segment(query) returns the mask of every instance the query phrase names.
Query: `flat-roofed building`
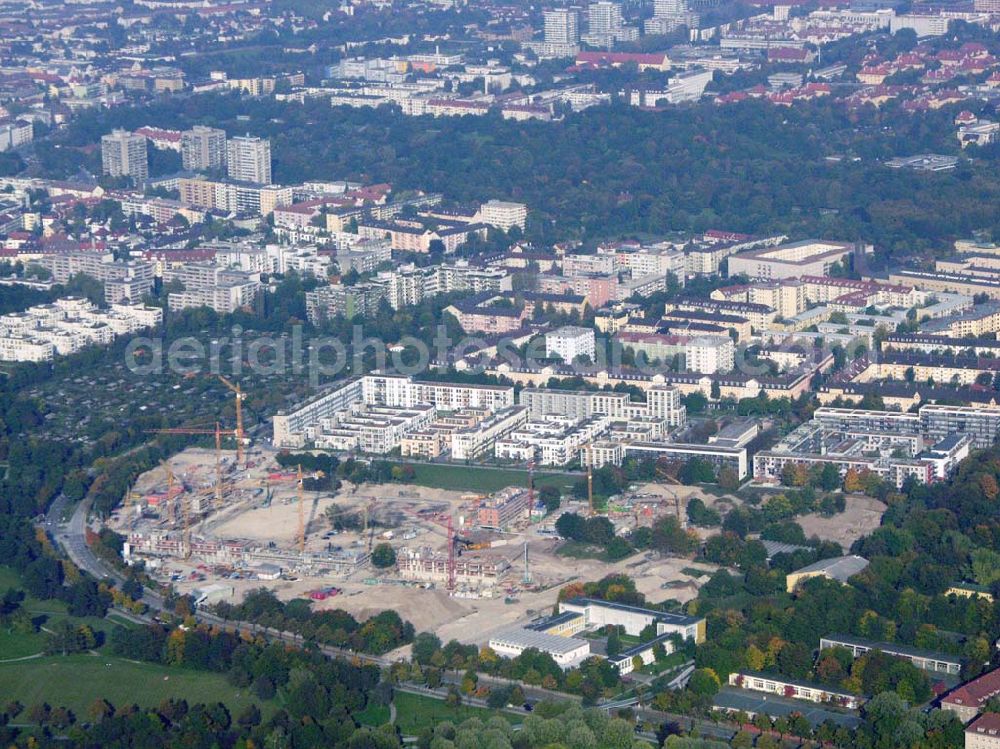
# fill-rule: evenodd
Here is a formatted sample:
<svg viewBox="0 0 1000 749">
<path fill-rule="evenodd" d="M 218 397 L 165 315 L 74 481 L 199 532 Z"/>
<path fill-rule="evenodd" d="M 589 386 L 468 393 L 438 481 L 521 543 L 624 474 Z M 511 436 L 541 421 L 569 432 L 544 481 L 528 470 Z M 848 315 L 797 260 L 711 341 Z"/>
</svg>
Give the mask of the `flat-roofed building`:
<svg viewBox="0 0 1000 749">
<path fill-rule="evenodd" d="M 571 668 L 590 656 L 590 644 L 588 640 L 554 634 L 517 627 L 505 630 L 491 637 L 487 645 L 501 657 L 515 658 L 528 649 L 535 649 L 551 656 L 556 663 L 565 670 Z"/>
<path fill-rule="evenodd" d="M 712 464 L 718 470 L 725 468 L 733 469 L 740 481 L 748 476 L 748 464 L 747 451 L 745 447 L 738 448 L 710 445 L 680 443 L 634 442 L 625 447 L 625 457 L 632 456 L 649 457 L 655 460 L 661 457 L 674 460 L 685 461 L 697 458 Z"/>
<path fill-rule="evenodd" d="M 780 675 L 763 673 L 754 671 L 738 671 L 730 674 L 728 682 L 730 686 L 753 691 L 767 692 L 776 695 L 818 703 L 830 703 L 849 709 L 858 709 L 865 699 L 847 691 L 835 689 L 825 685 L 794 679 Z"/>
<path fill-rule="evenodd" d="M 879 642 L 840 634 L 830 634 L 821 638 L 819 646 L 820 650 L 836 647 L 846 648 L 855 659 L 868 652 L 877 650 L 891 656 L 903 658 L 910 661 L 916 667 L 926 671 L 956 675 L 960 673 L 962 661 L 959 657 L 894 643 Z"/>
<path fill-rule="evenodd" d="M 706 620 L 700 617 L 661 611 L 590 598 L 576 598 L 559 603 L 560 613 L 570 612 L 584 615 L 588 628 L 599 628 L 610 625 L 622 627 L 626 635 L 639 636 L 647 626 L 656 625 L 657 635 L 668 634 L 677 634 L 686 639 L 690 639 L 699 644 L 705 641 L 706 633 Z"/>
<path fill-rule="evenodd" d="M 731 276 L 743 274 L 752 279 L 776 279 L 798 277 L 805 275 L 818 276 L 827 276 L 834 265 L 845 263 L 855 251 L 854 244 L 810 239 L 732 255 L 728 261 L 728 274 Z"/>
<path fill-rule="evenodd" d="M 939 442 L 954 434 L 965 434 L 971 436 L 973 447 L 979 449 L 989 448 L 994 445 L 1000 432 L 1000 407 L 986 408 L 977 408 L 969 406 L 954 406 L 934 404 L 927 404 L 920 407 L 919 416 L 922 428 L 930 441 Z"/>
<path fill-rule="evenodd" d="M 481 223 L 493 226 L 507 231 L 516 226 L 523 232 L 525 228 L 527 213 L 527 205 L 520 203 L 496 200 L 490 200 L 482 205 L 476 219 Z"/>
<path fill-rule="evenodd" d="M 822 577 L 846 584 L 849 578 L 865 570 L 868 566 L 868 560 L 856 555 L 844 556 L 821 560 L 789 573 L 786 577 L 786 591 L 791 593 L 806 580 L 816 577 Z"/>
<path fill-rule="evenodd" d="M 592 329 L 575 326 L 564 326 L 545 334 L 546 357 L 558 356 L 565 363 L 574 363 L 578 357 L 585 357 L 588 362 L 594 362 L 595 356 L 595 336 Z"/>
</svg>

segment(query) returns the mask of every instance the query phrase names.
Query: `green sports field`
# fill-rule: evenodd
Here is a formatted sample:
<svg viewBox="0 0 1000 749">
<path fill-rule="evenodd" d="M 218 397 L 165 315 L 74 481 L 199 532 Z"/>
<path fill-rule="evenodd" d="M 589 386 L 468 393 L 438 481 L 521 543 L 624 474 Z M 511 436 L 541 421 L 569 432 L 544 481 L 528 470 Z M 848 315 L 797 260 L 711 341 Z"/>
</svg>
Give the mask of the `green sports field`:
<svg viewBox="0 0 1000 749">
<path fill-rule="evenodd" d="M 274 701 L 262 702 L 247 691 L 232 687 L 222 675 L 129 661 L 101 654 L 95 655 L 82 654 L 66 656 L 50 656 L 17 662 L 0 664 L 0 692 L 6 701 L 17 700 L 26 706 L 41 703 L 70 708 L 80 719 L 85 719 L 87 709 L 96 699 L 103 698 L 116 706 L 135 703 L 143 707 L 154 707 L 166 698 L 185 698 L 189 704 L 223 702 L 234 716 L 250 703 L 257 703 L 265 715 L 273 711 Z"/>
<path fill-rule="evenodd" d="M 419 485 L 449 490 L 483 493 L 492 493 L 508 486 L 528 486 L 528 474 L 526 470 L 445 464 L 410 463 L 416 473 L 412 483 Z M 550 484 L 568 492 L 582 476 L 566 473 L 535 473 L 535 488 Z"/>
</svg>

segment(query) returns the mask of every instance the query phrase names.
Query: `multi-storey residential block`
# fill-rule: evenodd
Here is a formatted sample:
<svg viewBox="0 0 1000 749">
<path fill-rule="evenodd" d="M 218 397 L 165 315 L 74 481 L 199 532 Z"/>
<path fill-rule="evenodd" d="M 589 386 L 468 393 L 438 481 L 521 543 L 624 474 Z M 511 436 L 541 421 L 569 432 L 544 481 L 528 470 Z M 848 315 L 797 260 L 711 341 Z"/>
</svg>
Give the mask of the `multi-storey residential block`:
<svg viewBox="0 0 1000 749">
<path fill-rule="evenodd" d="M 227 136 L 224 130 L 197 125 L 181 134 L 181 152 L 183 168 L 190 171 L 207 170 L 217 170 L 225 167 L 227 156 Z"/>
<path fill-rule="evenodd" d="M 102 170 L 104 174 L 114 177 L 130 176 L 138 182 L 146 179 L 148 175 L 147 141 L 144 136 L 131 133 L 125 130 L 116 130 L 101 137 Z"/>
<path fill-rule="evenodd" d="M 146 294 L 152 292 L 154 281 L 154 268 L 152 264 L 140 261 L 116 261 L 111 253 L 78 252 L 45 256 L 34 262 L 50 272 L 53 280 L 58 283 L 65 283 L 74 276 L 81 273 L 91 277 L 103 283 L 105 288 L 105 302 L 116 303 L 126 301 L 138 301 Z"/>
<path fill-rule="evenodd" d="M 762 279 L 766 280 L 795 277 L 806 275 L 819 276 L 828 276 L 833 265 L 846 263 L 855 252 L 855 248 L 852 244 L 832 242 L 811 239 L 733 255 L 729 258 L 728 271 L 730 276 L 742 274 L 752 279 Z"/>
<path fill-rule="evenodd" d="M 527 205 L 520 203 L 495 200 L 490 200 L 482 205 L 477 215 L 477 220 L 482 223 L 508 231 L 514 227 L 518 227 L 523 233 L 527 217 Z"/>
<path fill-rule="evenodd" d="M 595 362 L 595 338 L 593 330 L 581 327 L 565 326 L 545 334 L 546 357 L 558 356 L 563 362 L 574 363 L 578 357 L 585 357 L 588 362 Z"/>
<path fill-rule="evenodd" d="M 184 286 L 184 291 L 168 293 L 168 306 L 176 310 L 193 307 L 207 306 L 222 314 L 234 312 L 239 309 L 253 306 L 261 287 L 259 274 L 221 268 L 215 265 L 193 263 L 164 271 L 164 282 L 179 280 Z"/>
<path fill-rule="evenodd" d="M 271 147 L 269 139 L 247 136 L 236 136 L 226 142 L 226 166 L 228 176 L 233 180 L 269 186 L 272 182 L 271 161 Z"/>
<path fill-rule="evenodd" d="M 578 44 L 580 39 L 579 20 L 579 12 L 573 8 L 557 8 L 543 11 L 544 27 L 544 38 L 546 43 L 570 47 Z"/>
<path fill-rule="evenodd" d="M 0 152 L 17 148 L 33 140 L 33 125 L 30 121 L 19 119 L 5 121 L 0 121 Z"/>
</svg>

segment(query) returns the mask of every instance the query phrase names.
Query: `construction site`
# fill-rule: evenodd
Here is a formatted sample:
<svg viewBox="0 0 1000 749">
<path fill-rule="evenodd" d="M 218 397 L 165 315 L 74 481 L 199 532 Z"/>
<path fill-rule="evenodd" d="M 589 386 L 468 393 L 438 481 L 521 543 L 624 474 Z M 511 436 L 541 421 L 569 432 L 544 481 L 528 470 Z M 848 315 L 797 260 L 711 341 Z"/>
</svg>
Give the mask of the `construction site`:
<svg viewBox="0 0 1000 749">
<path fill-rule="evenodd" d="M 137 479 L 121 508 L 108 519 L 108 526 L 127 537 L 124 554 L 129 563 L 142 562 L 153 575 L 203 603 L 238 600 L 248 591 L 265 585 L 284 599 L 306 597 L 318 608 L 340 608 L 362 618 L 392 607 L 418 628 L 466 638 L 472 629 L 488 640 L 489 632 L 551 607 L 552 591 L 570 582 L 597 579 L 615 571 L 627 572 L 654 601 L 672 597 L 683 602 L 697 593 L 698 578 L 681 572 L 685 561 L 650 557 L 615 564 L 557 554 L 562 541 L 555 535 L 552 516 L 545 517 L 532 488 L 511 487 L 487 496 L 404 484 L 341 484 L 319 473 L 278 466 L 276 450 L 239 439 L 235 432 L 215 429 L 169 431 L 214 436 L 216 448 L 188 448 Z M 683 512 L 675 489 L 652 483 L 629 493 L 608 509 L 612 521 L 626 527 L 649 523 L 661 513 Z M 395 553 L 395 564 L 379 569 L 371 563 L 372 550 L 387 543 Z M 567 508 L 583 513 L 591 511 L 586 501 Z M 469 629 L 469 618 L 481 619 L 481 625 Z"/>
</svg>

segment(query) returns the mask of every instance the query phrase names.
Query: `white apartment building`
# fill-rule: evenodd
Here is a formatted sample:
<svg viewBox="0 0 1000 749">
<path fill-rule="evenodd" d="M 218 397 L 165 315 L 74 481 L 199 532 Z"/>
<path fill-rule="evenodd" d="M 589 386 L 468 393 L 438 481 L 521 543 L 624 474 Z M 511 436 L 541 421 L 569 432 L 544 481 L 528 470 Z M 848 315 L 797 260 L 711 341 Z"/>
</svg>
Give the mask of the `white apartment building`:
<svg viewBox="0 0 1000 749">
<path fill-rule="evenodd" d="M 158 325 L 162 322 L 162 309 L 140 305 L 114 305 L 110 311 L 99 310 L 87 300 L 67 297 L 50 304 L 35 306 L 23 312 L 0 316 L 0 360 L 15 361 L 50 361 L 57 355 L 69 355 L 89 345 L 109 345 L 115 337 Z"/>
<path fill-rule="evenodd" d="M 190 263 L 179 267 L 164 269 L 164 283 L 178 279 L 184 286 L 184 291 L 168 293 L 168 307 L 177 310 L 186 308 L 207 306 L 222 314 L 231 313 L 241 308 L 248 307 L 254 303 L 261 288 L 260 274 L 222 268 L 212 264 L 202 263 Z"/>
<path fill-rule="evenodd" d="M 494 443 L 494 456 L 502 460 L 522 461 L 536 459 L 540 464 L 562 466 L 572 462 L 578 457 L 581 448 L 605 432 L 610 424 L 610 419 L 603 415 L 596 415 L 580 421 L 569 417 L 549 415 L 529 421 Z"/>
<path fill-rule="evenodd" d="M 559 8 L 543 11 L 544 27 L 544 38 L 546 43 L 555 45 L 576 46 L 580 40 L 579 15 L 578 10 L 571 8 Z"/>
<path fill-rule="evenodd" d="M 495 413 L 514 406 L 513 387 L 468 385 L 442 382 L 418 381 L 406 376 L 374 373 L 350 381 L 317 398 L 310 400 L 289 412 L 279 412 L 273 419 L 274 443 L 276 447 L 303 447 L 309 442 L 316 441 L 323 433 L 323 422 L 332 424 L 339 414 L 361 404 L 367 409 L 377 407 L 408 410 L 429 405 L 438 411 L 458 411 L 468 408 L 476 408 Z M 491 428 L 488 420 L 482 424 L 484 432 Z M 468 448 L 471 454 L 477 450 L 474 445 Z"/>
<path fill-rule="evenodd" d="M 951 18 L 941 14 L 933 15 L 911 14 L 895 14 L 890 17 L 890 33 L 895 34 L 904 29 L 912 29 L 918 37 L 923 38 L 933 36 L 940 36 L 947 33 Z"/>
<path fill-rule="evenodd" d="M 767 280 L 807 276 L 828 276 L 833 264 L 847 262 L 854 251 L 854 246 L 848 243 L 843 243 L 811 239 L 753 250 L 731 256 L 728 263 L 728 276 L 743 274 L 752 279 L 762 279 Z"/>
<path fill-rule="evenodd" d="M 114 177 L 128 176 L 138 182 L 146 179 L 148 175 L 147 142 L 144 136 L 131 133 L 125 130 L 116 129 L 112 133 L 101 136 L 102 170 L 104 174 Z"/>
<path fill-rule="evenodd" d="M 649 247 L 635 248 L 612 248 L 598 248 L 598 254 L 604 254 L 615 253 L 615 269 L 629 271 L 634 278 L 653 276 L 665 276 L 672 273 L 679 283 L 683 285 L 685 279 L 686 263 L 683 252 L 666 248 Z"/>
<path fill-rule="evenodd" d="M 649 418 L 664 422 L 670 427 L 682 426 L 686 421 L 686 409 L 681 400 L 680 389 L 666 385 L 653 385 L 646 390 L 646 402 L 631 402 L 629 394 L 609 391 L 580 391 L 545 388 L 523 388 L 519 394 L 518 403 L 527 409 L 529 416 L 533 418 L 549 415 L 567 416 L 577 420 L 582 420 L 598 414 L 606 415 L 613 421 Z"/>
<path fill-rule="evenodd" d="M 626 41 L 634 39 L 637 35 L 637 29 L 625 27 L 621 4 L 610 0 L 598 0 L 588 5 L 588 32 L 583 38 L 589 45 L 601 47 L 610 47 L 617 41 Z"/>
<path fill-rule="evenodd" d="M 321 433 L 316 436 L 315 442 L 316 448 L 343 451 L 358 451 L 369 454 L 386 454 L 396 448 L 408 433 L 425 429 L 432 421 L 435 411 L 434 407 L 428 404 L 419 404 L 404 409 L 356 404 L 349 411 L 335 415 L 321 422 Z"/>
<path fill-rule="evenodd" d="M 33 126 L 31 122 L 24 120 L 13 120 L 5 122 L 0 122 L 0 152 L 17 148 L 33 140 Z"/>
<path fill-rule="evenodd" d="M 482 408 L 494 411 L 514 405 L 514 387 L 502 386 L 472 385 L 427 381 L 419 381 L 403 375 L 371 373 L 363 378 L 363 398 L 366 403 L 403 407 L 421 403 L 429 403 L 442 410 L 455 411 L 467 408 Z"/>
<path fill-rule="evenodd" d="M 321 422 L 334 416 L 338 412 L 346 410 L 363 399 L 363 387 L 361 378 L 354 378 L 337 386 L 325 393 L 301 403 L 291 412 L 280 411 L 272 418 L 273 442 L 276 447 L 293 448 L 300 448 L 316 438 Z"/>
<path fill-rule="evenodd" d="M 247 135 L 234 137 L 226 142 L 226 164 L 228 176 L 234 180 L 265 185 L 270 185 L 272 181 L 271 162 L 271 146 L 269 140 Z"/>
<path fill-rule="evenodd" d="M 718 372 L 730 372 L 734 368 L 735 360 L 735 345 L 731 339 L 711 336 L 691 339 L 685 347 L 685 366 L 688 371 L 710 374 Z"/>
<path fill-rule="evenodd" d="M 0 360 L 7 361 L 34 362 L 51 361 L 56 354 L 53 342 L 39 338 L 30 338 L 15 334 L 0 335 Z"/>
<path fill-rule="evenodd" d="M 516 226 L 523 232 L 525 228 L 527 216 L 527 206 L 521 203 L 493 200 L 483 203 L 475 220 L 507 231 Z"/>
<path fill-rule="evenodd" d="M 593 330 L 581 327 L 565 326 L 545 334 L 546 357 L 558 356 L 563 362 L 572 363 L 579 357 L 584 357 L 592 363 L 595 359 L 595 336 Z"/>
<path fill-rule="evenodd" d="M 522 406 L 512 406 L 500 410 L 473 427 L 458 430 L 451 435 L 451 447 L 452 459 L 458 461 L 472 460 L 484 454 L 493 443 L 526 423 L 528 416 L 527 409 Z"/>
</svg>

